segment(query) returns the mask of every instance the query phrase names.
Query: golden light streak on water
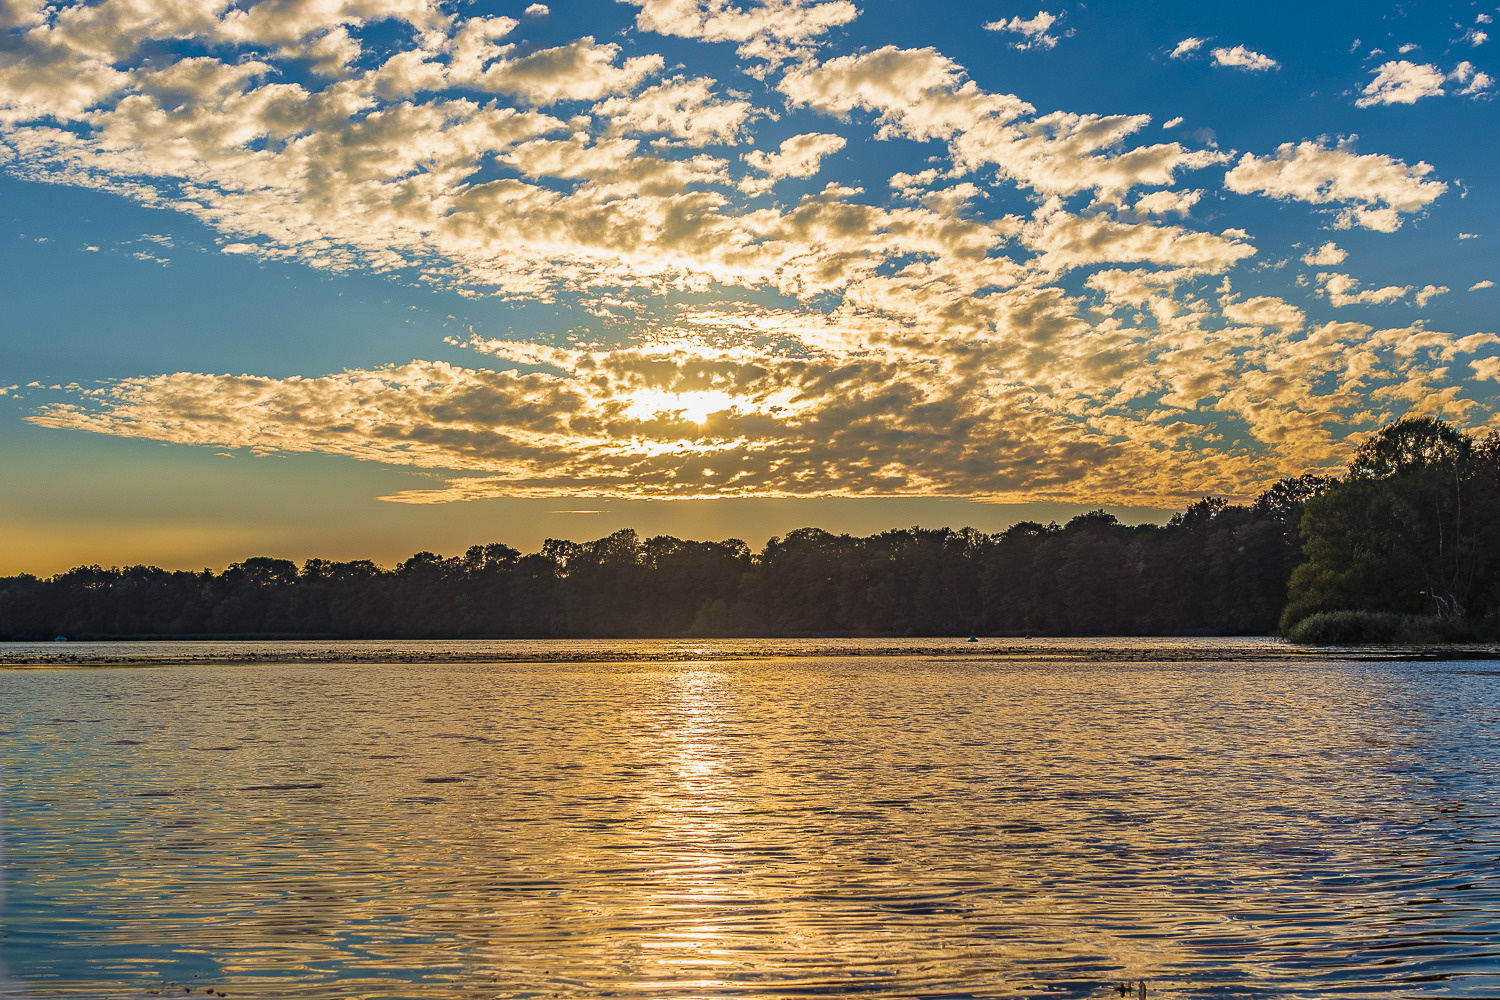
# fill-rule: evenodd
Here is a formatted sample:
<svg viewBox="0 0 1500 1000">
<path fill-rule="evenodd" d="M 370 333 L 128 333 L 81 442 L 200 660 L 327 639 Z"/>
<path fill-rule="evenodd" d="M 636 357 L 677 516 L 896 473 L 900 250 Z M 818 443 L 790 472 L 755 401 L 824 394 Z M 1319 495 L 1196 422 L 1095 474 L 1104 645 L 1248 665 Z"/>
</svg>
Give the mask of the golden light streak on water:
<svg viewBox="0 0 1500 1000">
<path fill-rule="evenodd" d="M 1500 986 L 1492 957 L 1500 947 L 1500 674 L 1482 664 L 1282 662 L 1142 662 L 1103 640 L 1083 652 L 1105 659 L 995 659 L 908 655 L 737 660 L 712 657 L 745 644 L 639 644 L 629 649 L 688 657 L 680 662 L 297 664 L 0 672 L 0 757 L 5 763 L 11 892 L 0 956 L 41 995 L 123 998 L 211 984 L 235 997 L 375 998 L 953 996 L 1113 997 L 1116 982 L 1146 978 L 1157 996 L 1479 996 Z"/>
</svg>

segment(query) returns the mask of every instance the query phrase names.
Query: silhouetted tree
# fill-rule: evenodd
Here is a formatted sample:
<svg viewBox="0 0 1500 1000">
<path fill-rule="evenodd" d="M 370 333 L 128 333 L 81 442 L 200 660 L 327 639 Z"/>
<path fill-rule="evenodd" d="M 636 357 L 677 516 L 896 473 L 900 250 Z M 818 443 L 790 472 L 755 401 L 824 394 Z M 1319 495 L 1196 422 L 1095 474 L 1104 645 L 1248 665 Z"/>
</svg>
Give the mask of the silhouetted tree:
<svg viewBox="0 0 1500 1000">
<path fill-rule="evenodd" d="M 241 635 L 438 636 L 912 635 L 1017 634 L 1146 634 L 1263 633 L 1312 611 L 1335 608 L 1422 610 L 1477 616 L 1496 611 L 1500 587 L 1500 437 L 1478 443 L 1437 420 L 1398 421 L 1362 446 L 1342 481 L 1311 475 L 1281 480 L 1246 506 L 1211 496 L 1196 501 L 1164 525 L 1124 525 L 1105 510 L 1087 511 L 1062 525 L 1021 522 L 995 535 L 967 529 L 904 527 L 860 538 L 808 526 L 771 540 L 756 554 L 742 540 L 694 541 L 663 535 L 642 539 L 628 528 L 591 541 L 549 539 L 530 555 L 499 543 L 472 546 L 458 557 L 420 551 L 388 571 L 369 561 L 246 559 L 218 573 L 82 566 L 45 580 L 26 575 L 0 579 L 0 637 Z"/>
<path fill-rule="evenodd" d="M 1345 609 L 1434 614 L 1448 618 L 1483 613 L 1493 590 L 1496 506 L 1493 444 L 1477 447 L 1473 439 L 1440 420 L 1425 417 L 1402 419 L 1375 434 L 1358 449 L 1343 480 L 1307 501 L 1301 529 L 1308 561 L 1294 571 L 1281 627 L 1288 628 L 1313 612 Z"/>
</svg>

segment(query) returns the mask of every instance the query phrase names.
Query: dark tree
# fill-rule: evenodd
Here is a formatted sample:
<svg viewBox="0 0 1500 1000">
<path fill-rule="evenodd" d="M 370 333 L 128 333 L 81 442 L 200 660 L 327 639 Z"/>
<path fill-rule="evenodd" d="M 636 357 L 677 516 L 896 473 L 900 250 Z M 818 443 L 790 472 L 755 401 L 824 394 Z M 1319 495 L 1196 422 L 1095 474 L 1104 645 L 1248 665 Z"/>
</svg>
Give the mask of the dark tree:
<svg viewBox="0 0 1500 1000">
<path fill-rule="evenodd" d="M 1359 447 L 1343 480 L 1307 501 L 1301 529 L 1308 561 L 1294 571 L 1281 626 L 1289 628 L 1308 615 L 1320 611 L 1353 610 L 1425 613 L 1455 619 L 1484 613 L 1493 591 L 1496 505 L 1493 445 L 1477 446 L 1471 437 L 1434 418 L 1407 418 L 1385 428 Z"/>
</svg>

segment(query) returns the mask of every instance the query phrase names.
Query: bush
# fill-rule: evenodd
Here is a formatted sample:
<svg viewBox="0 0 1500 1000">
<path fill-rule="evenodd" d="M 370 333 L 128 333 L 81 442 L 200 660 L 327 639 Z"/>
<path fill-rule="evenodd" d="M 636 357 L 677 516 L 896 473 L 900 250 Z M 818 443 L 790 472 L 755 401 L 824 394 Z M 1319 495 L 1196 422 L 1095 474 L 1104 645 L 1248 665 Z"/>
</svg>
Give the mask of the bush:
<svg viewBox="0 0 1500 1000">
<path fill-rule="evenodd" d="M 1480 641 L 1495 630 L 1482 627 L 1465 619 L 1368 611 L 1343 610 L 1317 613 L 1306 617 L 1286 631 L 1285 636 L 1291 642 L 1310 645 L 1399 644 L 1435 644 Z"/>
</svg>

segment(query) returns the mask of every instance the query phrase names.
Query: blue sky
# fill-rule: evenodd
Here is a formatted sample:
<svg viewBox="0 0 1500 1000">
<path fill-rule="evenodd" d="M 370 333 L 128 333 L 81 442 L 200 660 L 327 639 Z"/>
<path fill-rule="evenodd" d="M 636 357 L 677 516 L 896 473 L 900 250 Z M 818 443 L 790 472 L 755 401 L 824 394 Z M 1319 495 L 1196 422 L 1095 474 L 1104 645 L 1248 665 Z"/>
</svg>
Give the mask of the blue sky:
<svg viewBox="0 0 1500 1000">
<path fill-rule="evenodd" d="M 0 340 L 0 528 L 10 539 L 0 572 L 53 572 L 82 561 L 215 566 L 253 554 L 384 559 L 498 539 L 529 549 L 548 536 L 594 537 L 623 526 L 690 537 L 764 538 L 806 523 L 859 532 L 912 523 L 1000 527 L 1104 505 L 1136 520 L 1210 494 L 1245 500 L 1281 476 L 1339 468 L 1364 435 L 1406 413 L 1432 413 L 1479 432 L 1493 427 L 1500 352 L 1496 321 L 1495 4 L 1057 4 L 655 0 L 540 5 L 387 0 L 114 0 L 77 6 L 0 0 L 0 241 L 6 309 Z"/>
</svg>

